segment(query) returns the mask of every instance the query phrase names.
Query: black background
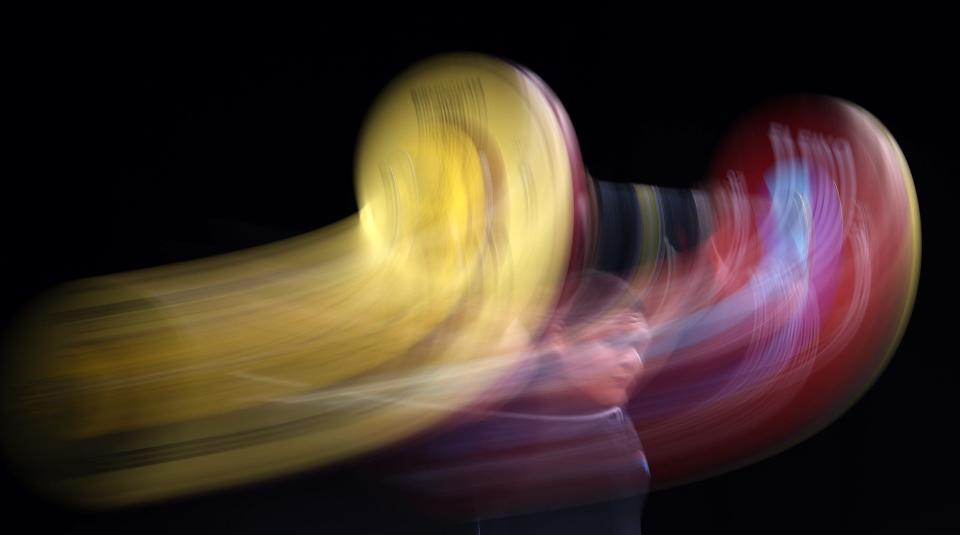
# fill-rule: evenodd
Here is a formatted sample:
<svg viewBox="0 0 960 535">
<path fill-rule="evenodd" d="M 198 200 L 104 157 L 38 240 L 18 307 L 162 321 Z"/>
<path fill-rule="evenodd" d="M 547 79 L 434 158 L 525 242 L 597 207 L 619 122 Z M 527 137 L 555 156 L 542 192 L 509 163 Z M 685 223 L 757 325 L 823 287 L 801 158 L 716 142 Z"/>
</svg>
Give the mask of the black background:
<svg viewBox="0 0 960 535">
<path fill-rule="evenodd" d="M 923 219 L 923 266 L 916 306 L 903 342 L 882 377 L 852 409 L 816 436 L 772 458 L 724 476 L 649 496 L 644 517 L 645 534 L 716 533 L 960 533 L 958 471 L 956 343 L 948 336 L 955 319 L 951 261 L 954 248 L 958 134 L 957 85 L 951 78 L 956 59 L 947 39 L 903 38 L 893 26 L 850 36 L 831 26 L 754 33 L 657 28 L 657 21 L 622 30 L 555 26 L 515 24 L 472 31 L 395 23 L 391 30 L 344 27 L 331 16 L 301 39 L 248 26 L 224 36 L 204 26 L 191 30 L 130 24 L 118 32 L 69 23 L 25 34 L 13 44 L 7 84 L 18 92 L 7 104 L 15 118 L 2 200 L 5 320 L 26 300 L 53 284 L 82 277 L 196 258 L 263 243 L 323 226 L 355 212 L 352 171 L 356 139 L 368 106 L 390 79 L 413 62 L 435 53 L 466 50 L 495 54 L 524 64 L 542 77 L 563 101 L 577 130 L 587 166 L 600 179 L 690 187 L 704 175 L 715 142 L 738 116 L 764 98 L 794 92 L 827 93 L 852 100 L 874 113 L 897 138 L 913 172 Z M 3 483 L 10 522 L 27 522 L 37 529 L 83 533 L 195 531 L 350 533 L 471 532 L 464 527 L 438 526 L 403 511 L 369 488 L 359 468 L 345 468 L 169 504 L 108 513 L 75 512 L 41 500 L 5 475 Z"/>
</svg>

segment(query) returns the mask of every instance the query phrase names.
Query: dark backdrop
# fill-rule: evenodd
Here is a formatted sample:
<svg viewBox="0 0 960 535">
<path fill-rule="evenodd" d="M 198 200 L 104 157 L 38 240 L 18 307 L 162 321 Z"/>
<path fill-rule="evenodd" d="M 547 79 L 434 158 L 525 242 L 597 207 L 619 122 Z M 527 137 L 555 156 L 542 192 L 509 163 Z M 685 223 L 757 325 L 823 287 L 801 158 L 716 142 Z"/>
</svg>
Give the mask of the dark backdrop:
<svg viewBox="0 0 960 535">
<path fill-rule="evenodd" d="M 689 187 L 702 177 L 717 139 L 736 117 L 764 98 L 792 92 L 826 93 L 850 99 L 875 114 L 896 136 L 911 166 L 920 202 L 924 237 L 921 284 L 910 326 L 895 358 L 871 390 L 847 413 L 822 432 L 782 454 L 727 475 L 650 496 L 644 518 L 645 534 L 716 533 L 957 533 L 958 471 L 956 344 L 948 335 L 956 317 L 950 264 L 955 243 L 958 114 L 949 39 L 894 39 L 890 31 L 840 39 L 833 29 L 806 28 L 819 46 L 788 32 L 746 37 L 657 28 L 655 21 L 635 31 L 596 29 L 591 34 L 559 29 L 534 36 L 521 24 L 469 32 L 449 28 L 440 36 L 432 26 L 403 26 L 359 38 L 330 19 L 302 40 L 249 28 L 224 36 L 202 28 L 188 33 L 166 26 L 108 31 L 69 23 L 26 34 L 13 46 L 6 84 L 19 91 L 7 104 L 17 119 L 7 146 L 11 156 L 2 194 L 5 319 L 26 300 L 48 286 L 71 279 L 195 258 L 254 245 L 321 227 L 355 212 L 352 177 L 355 142 L 366 110 L 383 86 L 410 63 L 434 53 L 463 50 L 492 53 L 525 64 L 552 86 L 572 116 L 589 170 L 599 178 Z M 408 512 L 370 485 L 363 469 L 347 467 L 170 504 L 106 513 L 72 512 L 33 496 L 6 475 L 2 481 L 10 521 L 28 522 L 38 529 L 84 533 L 195 531 L 350 533 L 470 532 L 467 527 L 439 526 Z"/>
</svg>

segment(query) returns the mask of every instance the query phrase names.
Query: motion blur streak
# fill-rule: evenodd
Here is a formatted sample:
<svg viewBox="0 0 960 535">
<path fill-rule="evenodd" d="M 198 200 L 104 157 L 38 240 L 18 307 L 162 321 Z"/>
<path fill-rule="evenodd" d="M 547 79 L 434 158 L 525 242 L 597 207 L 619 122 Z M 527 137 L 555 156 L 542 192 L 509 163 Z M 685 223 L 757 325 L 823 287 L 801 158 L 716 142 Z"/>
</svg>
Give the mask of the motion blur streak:
<svg viewBox="0 0 960 535">
<path fill-rule="evenodd" d="M 198 261 L 77 281 L 51 291 L 26 312 L 8 338 L 3 407 L 5 447 L 30 483 L 60 499 L 87 506 L 108 507 L 164 499 L 298 472 L 386 448 L 428 432 L 446 437 L 419 451 L 419 469 L 400 478 L 420 490 L 488 502 L 488 508 L 568 500 L 571 481 L 581 493 L 607 495 L 645 488 L 648 466 L 655 485 L 668 485 L 706 476 L 781 450 L 825 425 L 849 406 L 884 368 L 909 319 L 919 271 L 920 222 L 910 172 L 892 137 L 872 116 L 848 103 L 826 97 L 795 97 L 761 107 L 730 132 L 702 189 L 686 191 L 588 180 L 570 121 L 556 96 L 531 71 L 477 54 L 428 59 L 404 73 L 375 102 L 362 133 L 355 166 L 360 213 L 328 228 L 275 244 Z M 616 303 L 594 317 L 568 322 L 570 305 L 585 289 L 585 272 L 613 273 L 629 286 L 643 305 Z M 572 385 L 599 399 L 611 385 L 630 395 L 588 414 L 563 410 Z M 632 421 L 643 444 L 644 456 L 626 455 L 603 440 Z M 582 364 L 563 364 L 564 382 L 549 368 L 559 339 Z M 557 409 L 517 413 L 507 406 L 520 398 Z M 609 374 L 595 358 L 600 353 L 622 360 Z"/>
</svg>

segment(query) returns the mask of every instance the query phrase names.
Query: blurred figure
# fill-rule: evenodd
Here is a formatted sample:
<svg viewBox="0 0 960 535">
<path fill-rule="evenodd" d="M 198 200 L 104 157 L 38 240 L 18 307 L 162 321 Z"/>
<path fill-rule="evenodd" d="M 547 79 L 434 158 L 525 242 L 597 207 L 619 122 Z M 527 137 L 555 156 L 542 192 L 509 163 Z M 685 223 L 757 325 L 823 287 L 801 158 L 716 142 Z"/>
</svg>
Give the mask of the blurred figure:
<svg viewBox="0 0 960 535">
<path fill-rule="evenodd" d="M 533 369 L 519 394 L 498 408 L 464 414 L 458 427 L 429 439 L 417 449 L 427 460 L 405 478 L 405 483 L 427 493 L 428 501 L 443 512 L 464 511 L 476 518 L 477 532 L 487 534 L 639 533 L 642 505 L 649 481 L 647 462 L 633 424 L 622 408 L 642 377 L 644 354 L 650 338 L 640 302 L 628 284 L 613 275 L 595 272 L 585 275 L 575 296 L 562 308 L 541 343 L 531 349 Z"/>
</svg>

